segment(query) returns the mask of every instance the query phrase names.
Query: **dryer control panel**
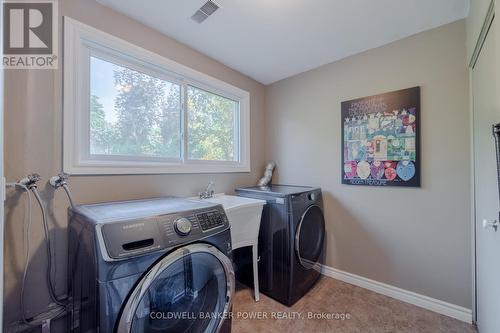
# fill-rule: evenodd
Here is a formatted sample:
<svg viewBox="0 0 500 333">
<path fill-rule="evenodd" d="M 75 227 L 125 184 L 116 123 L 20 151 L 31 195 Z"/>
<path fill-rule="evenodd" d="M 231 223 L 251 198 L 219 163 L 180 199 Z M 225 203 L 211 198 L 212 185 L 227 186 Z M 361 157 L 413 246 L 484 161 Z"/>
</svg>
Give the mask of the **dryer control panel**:
<svg viewBox="0 0 500 333">
<path fill-rule="evenodd" d="M 196 241 L 220 232 L 229 228 L 229 223 L 222 205 L 210 205 L 209 207 L 172 213 L 145 218 L 108 223 L 98 226 L 105 248 L 110 260 L 125 259 L 131 257 L 169 248 Z"/>
</svg>

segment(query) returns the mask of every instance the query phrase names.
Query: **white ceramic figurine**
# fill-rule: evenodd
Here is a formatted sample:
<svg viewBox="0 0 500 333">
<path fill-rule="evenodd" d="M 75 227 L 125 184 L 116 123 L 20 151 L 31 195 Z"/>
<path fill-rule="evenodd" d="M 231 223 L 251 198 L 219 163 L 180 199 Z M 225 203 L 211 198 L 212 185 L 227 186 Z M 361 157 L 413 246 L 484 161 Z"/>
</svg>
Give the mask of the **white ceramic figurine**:
<svg viewBox="0 0 500 333">
<path fill-rule="evenodd" d="M 258 186 L 266 186 L 270 184 L 272 179 L 273 172 L 276 166 L 276 162 L 272 161 L 267 164 L 264 174 L 264 177 L 261 178 L 258 183 Z"/>
</svg>

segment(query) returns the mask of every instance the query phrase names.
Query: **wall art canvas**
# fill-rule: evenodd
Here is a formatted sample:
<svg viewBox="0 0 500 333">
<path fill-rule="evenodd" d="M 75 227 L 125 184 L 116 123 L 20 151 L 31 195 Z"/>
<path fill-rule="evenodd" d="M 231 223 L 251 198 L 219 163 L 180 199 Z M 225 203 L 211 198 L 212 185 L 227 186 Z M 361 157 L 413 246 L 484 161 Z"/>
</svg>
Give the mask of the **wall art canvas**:
<svg viewBox="0 0 500 333">
<path fill-rule="evenodd" d="M 406 89 L 348 101 L 341 102 L 342 127 L 342 183 L 352 185 L 420 187 L 420 87 Z"/>
</svg>

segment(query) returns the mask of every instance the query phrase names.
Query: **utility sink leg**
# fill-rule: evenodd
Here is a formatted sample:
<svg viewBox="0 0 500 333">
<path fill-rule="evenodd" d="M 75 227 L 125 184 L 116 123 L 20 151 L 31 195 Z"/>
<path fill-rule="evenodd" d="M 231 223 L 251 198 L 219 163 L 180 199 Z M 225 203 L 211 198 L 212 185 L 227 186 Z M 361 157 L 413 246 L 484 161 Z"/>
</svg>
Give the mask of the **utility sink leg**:
<svg viewBox="0 0 500 333">
<path fill-rule="evenodd" d="M 256 244 L 255 243 L 252 247 L 253 263 L 253 269 L 254 289 L 254 293 L 255 301 L 259 301 L 260 299 L 259 285 L 258 264 L 258 249 Z"/>
</svg>

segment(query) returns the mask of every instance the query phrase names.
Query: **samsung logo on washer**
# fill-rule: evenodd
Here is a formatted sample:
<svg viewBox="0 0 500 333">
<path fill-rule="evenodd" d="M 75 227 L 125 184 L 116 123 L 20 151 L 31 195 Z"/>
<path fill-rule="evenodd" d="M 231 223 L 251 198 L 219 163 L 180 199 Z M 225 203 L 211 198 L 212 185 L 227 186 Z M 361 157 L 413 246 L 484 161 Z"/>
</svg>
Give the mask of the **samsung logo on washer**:
<svg viewBox="0 0 500 333">
<path fill-rule="evenodd" d="M 145 223 L 134 223 L 136 224 L 123 225 L 122 228 L 124 230 L 139 228 L 141 228 L 145 226 Z"/>
</svg>

